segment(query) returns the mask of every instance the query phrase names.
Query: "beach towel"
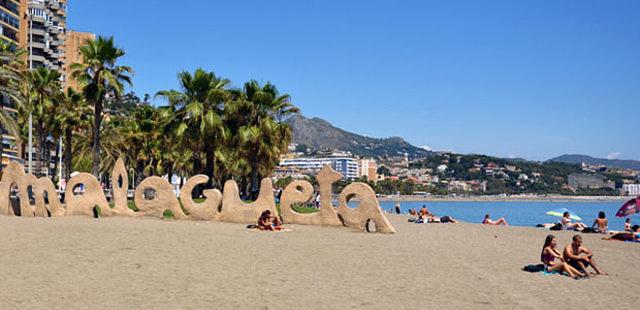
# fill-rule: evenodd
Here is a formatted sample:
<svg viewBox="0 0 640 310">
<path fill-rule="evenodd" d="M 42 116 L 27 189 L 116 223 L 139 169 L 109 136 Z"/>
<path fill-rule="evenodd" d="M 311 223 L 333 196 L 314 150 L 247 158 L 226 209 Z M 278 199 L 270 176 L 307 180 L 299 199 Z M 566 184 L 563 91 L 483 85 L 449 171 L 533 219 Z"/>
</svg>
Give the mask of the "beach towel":
<svg viewBox="0 0 640 310">
<path fill-rule="evenodd" d="M 545 275 L 556 275 L 561 273 L 557 271 L 552 271 L 550 272 L 545 269 L 543 271 L 544 276 Z"/>
</svg>

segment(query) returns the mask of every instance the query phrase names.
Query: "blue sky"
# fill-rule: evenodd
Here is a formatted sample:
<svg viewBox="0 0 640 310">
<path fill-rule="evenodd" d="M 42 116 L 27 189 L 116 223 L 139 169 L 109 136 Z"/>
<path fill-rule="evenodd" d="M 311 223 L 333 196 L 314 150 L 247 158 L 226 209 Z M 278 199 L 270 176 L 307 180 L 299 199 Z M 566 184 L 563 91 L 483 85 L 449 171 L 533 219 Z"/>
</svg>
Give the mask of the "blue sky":
<svg viewBox="0 0 640 310">
<path fill-rule="evenodd" d="M 542 160 L 566 153 L 576 153 L 602 157 L 640 159 L 640 1 L 631 0 L 605 1 L 424 1 L 332 0 L 314 1 L 112 0 L 74 0 L 69 5 L 68 25 L 72 29 L 116 37 L 116 43 L 128 52 L 122 63 L 135 68 L 133 91 L 140 95 L 177 87 L 176 72 L 202 67 L 230 79 L 238 86 L 250 79 L 275 83 L 281 91 L 290 94 L 305 116 L 322 118 L 343 129 L 376 137 L 402 136 L 416 146 L 429 146 L 435 149 Z"/>
</svg>

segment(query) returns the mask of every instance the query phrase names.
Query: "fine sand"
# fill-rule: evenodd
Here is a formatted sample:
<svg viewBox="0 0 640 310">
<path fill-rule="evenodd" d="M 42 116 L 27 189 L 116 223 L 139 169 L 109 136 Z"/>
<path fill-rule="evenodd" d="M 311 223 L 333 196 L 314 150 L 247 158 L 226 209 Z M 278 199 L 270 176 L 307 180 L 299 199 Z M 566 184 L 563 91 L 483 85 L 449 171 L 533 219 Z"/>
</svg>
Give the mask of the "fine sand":
<svg viewBox="0 0 640 310">
<path fill-rule="evenodd" d="M 244 225 L 213 222 L 167 221 L 151 219 L 65 217 L 49 219 L 0 216 L 0 279 L 1 286 L 0 309 L 29 308 L 63 309 L 130 308 L 301 309 L 305 308 L 330 309 L 364 308 L 369 309 L 472 309 L 476 308 L 531 309 L 549 308 L 600 309 L 633 309 L 638 303 L 640 244 L 601 240 L 601 235 L 584 235 L 585 245 L 593 249 L 597 260 L 609 276 L 599 276 L 586 280 L 575 280 L 557 275 L 534 274 L 521 271 L 522 266 L 539 261 L 540 248 L 548 231 L 521 227 L 490 227 L 473 224 L 410 224 L 402 216 L 389 216 L 398 231 L 395 235 L 367 234 L 340 228 L 294 225 L 287 226 L 293 231 L 275 233 L 247 230 Z M 572 236 L 570 232 L 555 232 L 561 245 L 566 245 Z"/>
</svg>

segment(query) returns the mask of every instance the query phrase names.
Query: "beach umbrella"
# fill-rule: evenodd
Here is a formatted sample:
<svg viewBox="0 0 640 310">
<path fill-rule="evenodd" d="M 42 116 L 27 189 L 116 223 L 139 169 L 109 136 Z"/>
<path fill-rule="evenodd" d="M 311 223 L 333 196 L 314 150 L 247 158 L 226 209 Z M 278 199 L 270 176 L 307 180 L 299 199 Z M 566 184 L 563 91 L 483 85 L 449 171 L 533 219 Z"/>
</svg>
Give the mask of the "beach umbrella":
<svg viewBox="0 0 640 310">
<path fill-rule="evenodd" d="M 570 217 L 572 220 L 581 221 L 582 219 L 578 215 L 571 211 L 565 208 L 558 208 L 560 209 L 556 209 L 546 212 L 547 216 L 548 215 L 559 217 L 562 217 L 565 212 L 569 212 L 570 216 Z"/>
<path fill-rule="evenodd" d="M 621 208 L 617 211 L 616 216 L 620 217 L 624 217 L 629 216 L 633 214 L 640 213 L 640 197 L 636 197 L 636 198 L 631 199 L 623 204 Z"/>
</svg>

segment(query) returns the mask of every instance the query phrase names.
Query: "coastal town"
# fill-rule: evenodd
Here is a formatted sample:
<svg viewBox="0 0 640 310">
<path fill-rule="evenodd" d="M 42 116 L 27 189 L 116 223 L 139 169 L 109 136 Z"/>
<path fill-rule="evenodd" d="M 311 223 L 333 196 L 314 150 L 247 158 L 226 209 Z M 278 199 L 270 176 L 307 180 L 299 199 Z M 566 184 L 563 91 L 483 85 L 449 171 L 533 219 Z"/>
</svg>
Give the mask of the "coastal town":
<svg viewBox="0 0 640 310">
<path fill-rule="evenodd" d="M 406 154 L 396 156 L 362 157 L 340 150 L 313 150 L 306 146 L 297 144 L 290 144 L 287 153 L 283 155 L 273 177 L 277 181 L 286 184 L 288 180 L 310 178 L 314 178 L 324 165 L 330 165 L 343 175 L 343 183 L 347 184 L 353 181 L 367 182 L 375 188 L 379 195 L 542 195 L 621 196 L 640 196 L 640 171 L 631 169 L 623 169 L 585 163 L 573 164 L 558 162 L 538 162 L 504 159 L 482 155 L 465 155 L 446 152 L 435 152 L 429 157 L 411 158 Z"/>
</svg>

